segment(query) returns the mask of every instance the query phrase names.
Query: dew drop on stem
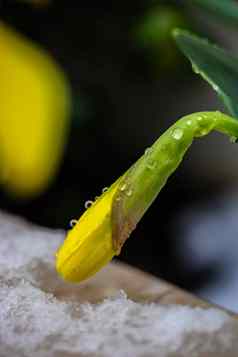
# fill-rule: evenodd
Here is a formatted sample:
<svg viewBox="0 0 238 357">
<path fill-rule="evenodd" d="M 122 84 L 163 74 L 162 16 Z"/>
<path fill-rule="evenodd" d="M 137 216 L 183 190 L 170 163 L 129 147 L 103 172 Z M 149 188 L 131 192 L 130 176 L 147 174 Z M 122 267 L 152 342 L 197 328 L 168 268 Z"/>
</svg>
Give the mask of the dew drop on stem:
<svg viewBox="0 0 238 357">
<path fill-rule="evenodd" d="M 120 187 L 120 191 L 122 191 L 122 192 L 126 190 L 127 186 L 128 185 L 124 184 Z"/>
<path fill-rule="evenodd" d="M 93 202 L 94 201 L 89 200 L 87 201 L 86 201 L 84 205 L 85 207 L 85 209 L 87 209 L 92 206 Z"/>
<path fill-rule="evenodd" d="M 237 143 L 238 142 L 238 138 L 235 136 L 231 136 L 230 138 L 230 142 L 233 143 Z"/>
<path fill-rule="evenodd" d="M 147 147 L 144 153 L 146 156 L 152 152 L 152 148 L 150 146 L 148 149 Z"/>
<path fill-rule="evenodd" d="M 69 224 L 72 229 L 77 223 L 78 222 L 77 219 L 71 219 L 70 222 L 70 224 Z"/>
<path fill-rule="evenodd" d="M 126 191 L 126 194 L 129 198 L 132 194 L 132 190 L 130 189 Z"/>
<path fill-rule="evenodd" d="M 183 130 L 178 128 L 176 128 L 172 133 L 172 137 L 176 140 L 180 140 L 183 136 Z"/>
<path fill-rule="evenodd" d="M 147 161 L 146 167 L 150 170 L 154 170 L 155 169 L 157 164 L 156 163 L 155 161 L 149 161 L 148 163 Z"/>
</svg>

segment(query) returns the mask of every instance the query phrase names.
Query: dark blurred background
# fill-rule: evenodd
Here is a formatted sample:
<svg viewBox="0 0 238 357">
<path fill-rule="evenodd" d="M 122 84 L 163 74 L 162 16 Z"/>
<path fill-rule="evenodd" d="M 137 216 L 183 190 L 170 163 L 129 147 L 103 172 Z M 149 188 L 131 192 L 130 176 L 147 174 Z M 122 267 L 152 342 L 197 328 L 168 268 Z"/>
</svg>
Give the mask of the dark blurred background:
<svg viewBox="0 0 238 357">
<path fill-rule="evenodd" d="M 192 1 L 104 1 L 78 2 L 64 1 L 1 1 L 1 19 L 47 50 L 61 66 L 70 82 L 72 93 L 72 113 L 70 133 L 60 170 L 48 190 L 33 200 L 19 200 L 11 198 L 2 190 L 0 196 L 0 208 L 15 213 L 44 226 L 68 229 L 70 220 L 79 217 L 84 210 L 84 202 L 100 194 L 103 187 L 108 186 L 136 160 L 168 126 L 181 116 L 195 111 L 224 109 L 210 87 L 192 71 L 189 63 L 178 50 L 171 36 L 171 30 L 175 27 L 183 27 L 210 38 L 229 48 L 236 50 L 236 33 L 195 6 L 191 6 Z M 201 291 L 218 279 L 221 269 L 219 259 L 192 260 L 193 246 L 184 242 L 185 236 L 193 242 L 194 228 L 209 223 L 209 214 L 219 208 L 219 215 L 223 213 L 223 198 L 232 197 L 237 188 L 238 169 L 237 160 L 237 148 L 217 133 L 195 143 L 184 162 L 170 180 L 128 241 L 118 258 L 190 290 Z M 205 227 L 202 234 L 204 244 L 202 249 L 206 250 L 206 234 L 214 237 L 214 247 L 218 244 L 216 240 L 216 229 L 211 232 Z M 198 206 L 200 211 L 206 211 L 205 220 L 196 221 Z M 223 219 L 218 215 L 218 222 Z M 219 205 L 214 204 L 219 200 Z"/>
</svg>

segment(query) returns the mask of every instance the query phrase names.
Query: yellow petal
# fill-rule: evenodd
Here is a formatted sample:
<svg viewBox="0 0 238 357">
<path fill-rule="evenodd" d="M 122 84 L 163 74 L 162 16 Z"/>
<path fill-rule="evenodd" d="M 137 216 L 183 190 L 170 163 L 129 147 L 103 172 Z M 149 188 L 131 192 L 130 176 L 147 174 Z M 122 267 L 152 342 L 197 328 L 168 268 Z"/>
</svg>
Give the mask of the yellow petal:
<svg viewBox="0 0 238 357">
<path fill-rule="evenodd" d="M 119 185 L 120 179 L 119 179 L 100 197 L 96 200 L 90 208 L 86 210 L 77 223 L 69 232 L 63 244 L 56 254 L 56 267 L 59 274 L 66 280 L 74 282 L 78 282 L 88 278 L 89 277 L 94 274 L 110 261 L 117 252 L 113 245 L 112 234 L 112 222 L 111 218 L 112 210 L 112 202 Z"/>
<path fill-rule="evenodd" d="M 69 112 L 70 102 L 69 87 L 63 74 L 56 64 L 44 51 L 4 24 L 0 22 L 0 144 L 0 158 L 1 162 L 0 179 L 7 190 L 16 195 L 25 197 L 37 195 L 45 189 L 57 170 L 63 150 L 69 124 Z"/>
</svg>

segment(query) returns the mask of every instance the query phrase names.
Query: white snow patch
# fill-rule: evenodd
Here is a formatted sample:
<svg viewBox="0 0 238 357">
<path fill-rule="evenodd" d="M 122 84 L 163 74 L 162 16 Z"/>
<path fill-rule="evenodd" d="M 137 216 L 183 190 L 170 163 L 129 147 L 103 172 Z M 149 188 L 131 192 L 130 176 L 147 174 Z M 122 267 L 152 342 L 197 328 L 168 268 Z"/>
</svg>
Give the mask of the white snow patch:
<svg viewBox="0 0 238 357">
<path fill-rule="evenodd" d="M 61 301 L 47 291 L 51 291 L 45 276 L 50 275 L 50 286 L 55 278 L 56 283 L 61 284 L 54 271 L 54 252 L 63 238 L 63 232 L 52 231 L 36 227 L 23 221 L 1 213 L 0 220 L 0 357 L 67 357 L 77 356 L 126 357 L 198 357 L 202 356 L 207 357 L 238 356 L 238 322 L 222 311 L 213 308 L 205 309 L 171 305 L 167 306 L 154 303 L 147 304 L 137 303 L 131 300 L 122 292 L 97 304 L 81 304 L 70 301 Z"/>
</svg>

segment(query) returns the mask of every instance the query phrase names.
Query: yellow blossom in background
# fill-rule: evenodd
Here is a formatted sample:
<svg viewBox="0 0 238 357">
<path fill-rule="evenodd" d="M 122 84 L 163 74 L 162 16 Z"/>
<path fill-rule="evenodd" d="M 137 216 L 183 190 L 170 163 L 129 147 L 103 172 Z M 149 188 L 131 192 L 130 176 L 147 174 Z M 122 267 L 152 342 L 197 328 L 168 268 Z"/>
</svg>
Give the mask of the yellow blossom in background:
<svg viewBox="0 0 238 357">
<path fill-rule="evenodd" d="M 28 198 L 39 194 L 46 189 L 58 169 L 67 136 L 69 125 L 70 103 L 70 92 L 68 84 L 61 70 L 47 53 L 5 24 L 0 21 L 0 158 L 1 162 L 0 181 L 7 191 L 14 195 Z"/>
</svg>

